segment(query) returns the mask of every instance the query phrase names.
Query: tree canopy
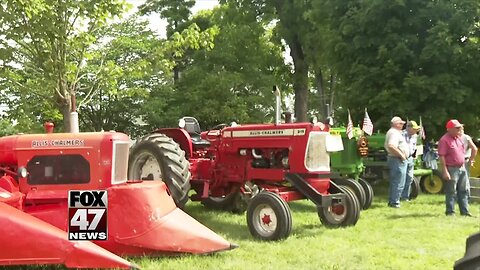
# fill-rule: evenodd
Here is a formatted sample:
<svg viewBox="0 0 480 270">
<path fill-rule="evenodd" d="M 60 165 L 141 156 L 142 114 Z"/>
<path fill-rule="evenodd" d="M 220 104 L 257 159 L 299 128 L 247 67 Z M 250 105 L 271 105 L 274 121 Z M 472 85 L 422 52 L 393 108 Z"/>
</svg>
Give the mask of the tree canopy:
<svg viewBox="0 0 480 270">
<path fill-rule="evenodd" d="M 336 34 L 329 41 L 329 50 L 333 56 L 330 63 L 341 79 L 341 89 L 339 96 L 342 107 L 349 108 L 357 114 L 368 106 L 371 117 L 385 130 L 389 120 L 394 115 L 400 115 L 405 118 L 418 119 L 421 115 L 432 134 L 439 135 L 444 129 L 444 124 L 448 118 L 458 118 L 472 126 L 478 126 L 480 110 L 474 97 L 480 91 L 479 82 L 475 77 L 479 70 L 480 46 L 479 42 L 480 24 L 480 3 L 474 0 L 448 1 L 444 0 L 438 1 L 405 0 L 395 1 L 373 1 L 330 0 L 316 2 L 312 17 L 320 23 L 327 21 L 329 29 Z"/>
<path fill-rule="evenodd" d="M 480 2 L 473 0 L 433 1 L 411 0 L 380 1 L 338 0 L 222 0 L 217 8 L 195 14 L 190 13 L 195 0 L 146 0 L 136 15 L 122 18 L 129 6 L 122 0 L 105 0 L 99 1 L 5 0 L 0 5 L 0 102 L 8 107 L 3 113 L 2 125 L 18 124 L 5 132 L 39 131 L 43 121 L 51 120 L 68 131 L 68 113 L 77 105 L 83 130 L 105 130 L 114 129 L 138 136 L 154 128 L 175 125 L 178 118 L 186 115 L 196 117 L 205 128 L 221 123 L 238 122 L 269 122 L 273 120 L 273 85 L 279 85 L 285 95 L 292 95 L 297 121 L 305 121 L 312 115 L 327 117 L 327 103 L 340 123 L 345 122 L 348 108 L 354 118 L 360 120 L 366 107 L 377 128 L 384 130 L 388 127 L 388 120 L 394 115 L 418 120 L 421 116 L 431 138 L 439 137 L 447 118 L 457 118 L 467 124 L 467 132 L 477 136 L 480 110 L 474 97 L 479 93 L 480 83 L 476 78 L 480 71 Z M 166 38 L 150 30 L 142 14 L 156 14 L 167 21 Z"/>
</svg>

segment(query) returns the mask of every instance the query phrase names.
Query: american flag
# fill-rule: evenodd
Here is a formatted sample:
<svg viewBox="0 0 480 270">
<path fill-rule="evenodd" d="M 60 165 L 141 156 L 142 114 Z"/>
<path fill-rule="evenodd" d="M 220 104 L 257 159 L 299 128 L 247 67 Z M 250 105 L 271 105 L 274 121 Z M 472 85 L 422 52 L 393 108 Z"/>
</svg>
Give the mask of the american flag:
<svg viewBox="0 0 480 270">
<path fill-rule="evenodd" d="M 349 109 L 348 111 L 348 122 L 346 130 L 346 132 L 348 139 L 352 139 L 353 137 L 353 123 L 351 117 Z"/>
<path fill-rule="evenodd" d="M 371 135 L 373 134 L 373 124 L 368 114 L 367 109 L 365 109 L 365 116 L 364 118 L 363 125 L 362 129 L 366 134 Z"/>
<path fill-rule="evenodd" d="M 420 135 L 423 140 L 427 139 L 426 138 L 426 133 L 422 122 L 422 118 L 420 116 Z"/>
</svg>

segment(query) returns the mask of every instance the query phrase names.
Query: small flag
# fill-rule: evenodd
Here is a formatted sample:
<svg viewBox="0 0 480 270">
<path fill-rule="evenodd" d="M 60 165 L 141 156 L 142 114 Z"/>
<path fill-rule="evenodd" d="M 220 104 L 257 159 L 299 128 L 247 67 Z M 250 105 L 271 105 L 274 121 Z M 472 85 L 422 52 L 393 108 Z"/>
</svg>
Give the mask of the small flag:
<svg viewBox="0 0 480 270">
<path fill-rule="evenodd" d="M 427 139 L 426 138 L 426 133 L 422 122 L 422 118 L 420 116 L 420 135 L 423 140 Z"/>
<path fill-rule="evenodd" d="M 348 112 L 348 122 L 346 130 L 346 134 L 348 138 L 348 139 L 352 139 L 353 137 L 353 123 L 351 117 L 349 109 Z"/>
<path fill-rule="evenodd" d="M 364 118 L 363 125 L 362 129 L 366 134 L 371 135 L 373 134 L 373 124 L 368 114 L 367 109 L 365 109 L 365 116 Z"/>
</svg>

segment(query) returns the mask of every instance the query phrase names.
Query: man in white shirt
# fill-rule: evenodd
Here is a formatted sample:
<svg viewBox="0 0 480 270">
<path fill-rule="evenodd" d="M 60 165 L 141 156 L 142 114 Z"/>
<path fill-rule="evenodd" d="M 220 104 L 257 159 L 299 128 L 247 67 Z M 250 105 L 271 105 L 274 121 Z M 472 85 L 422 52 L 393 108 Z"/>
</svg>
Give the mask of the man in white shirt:
<svg viewBox="0 0 480 270">
<path fill-rule="evenodd" d="M 475 158 L 477 154 L 478 150 L 475 144 L 470 136 L 464 133 L 464 126 L 461 126 L 460 131 L 460 135 L 464 145 L 465 151 L 465 167 L 467 174 L 467 184 L 466 182 L 467 194 L 469 198 L 470 196 L 470 170 L 471 166 L 474 166 Z"/>
<path fill-rule="evenodd" d="M 408 146 L 402 133 L 403 127 L 405 123 L 400 117 L 396 116 L 391 119 L 391 127 L 387 133 L 384 146 L 388 154 L 387 162 L 389 169 L 389 200 L 388 205 L 389 207 L 398 208 L 400 207 L 400 200 L 401 194 L 404 188 L 406 176 L 407 164 Z"/>
<path fill-rule="evenodd" d="M 408 147 L 407 158 L 407 162 L 406 179 L 404 184 L 404 188 L 400 199 L 407 201 L 409 200 L 411 183 L 412 183 L 414 175 L 413 173 L 414 169 L 414 162 L 417 146 L 417 142 L 418 136 L 417 134 L 421 127 L 414 121 L 409 121 L 406 128 L 403 132 L 404 137 Z"/>
<path fill-rule="evenodd" d="M 460 129 L 460 135 L 464 145 L 465 151 L 465 165 L 467 172 L 468 178 L 470 175 L 470 167 L 474 165 L 476 155 L 478 151 L 478 150 L 471 137 L 471 136 L 468 135 L 464 133 L 464 128 L 463 125 Z"/>
</svg>

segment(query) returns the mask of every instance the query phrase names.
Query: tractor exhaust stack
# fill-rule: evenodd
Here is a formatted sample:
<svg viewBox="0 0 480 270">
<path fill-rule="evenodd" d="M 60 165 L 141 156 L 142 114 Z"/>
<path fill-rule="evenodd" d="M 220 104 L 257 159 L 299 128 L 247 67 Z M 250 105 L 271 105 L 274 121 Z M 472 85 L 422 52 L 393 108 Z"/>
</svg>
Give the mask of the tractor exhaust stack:
<svg viewBox="0 0 480 270">
<path fill-rule="evenodd" d="M 79 124 L 78 113 L 76 112 L 71 112 L 69 118 L 70 116 L 70 132 L 73 133 L 79 133 Z"/>
<path fill-rule="evenodd" d="M 281 94 L 279 89 L 278 86 L 275 85 L 274 88 L 273 88 L 276 100 L 276 107 L 275 124 L 277 125 L 281 124 Z"/>
<path fill-rule="evenodd" d="M 78 113 L 76 107 L 76 100 L 75 91 L 71 96 L 71 102 L 72 106 L 71 111 L 69 116 L 70 124 L 70 133 L 79 133 L 79 124 Z"/>
</svg>

